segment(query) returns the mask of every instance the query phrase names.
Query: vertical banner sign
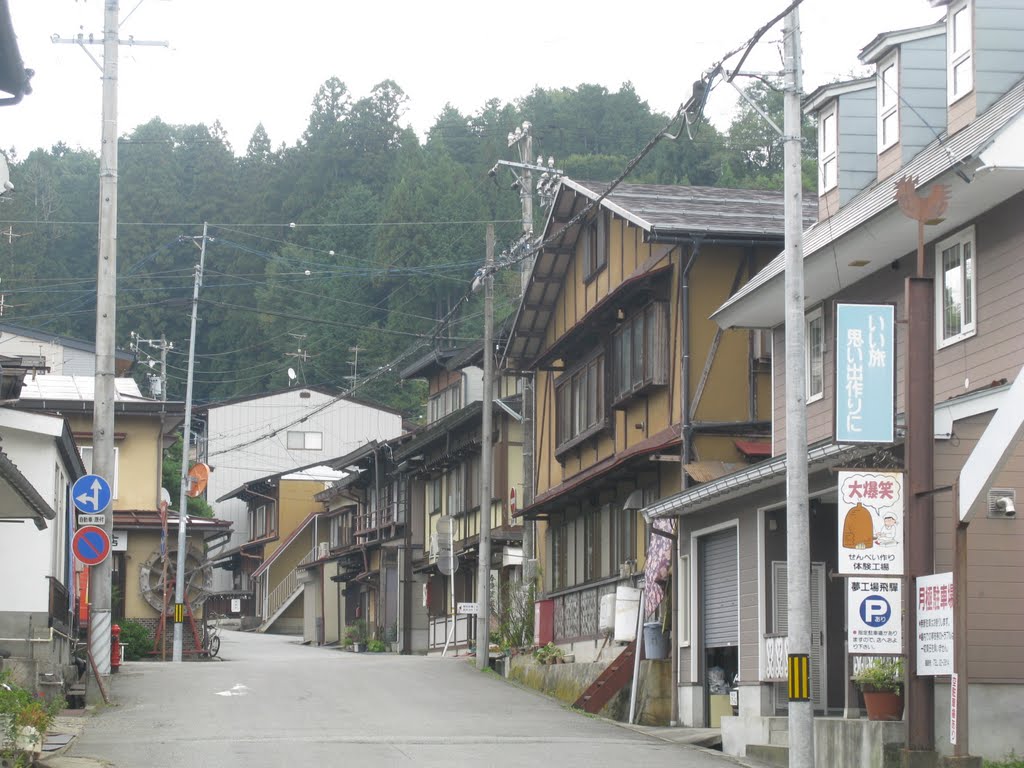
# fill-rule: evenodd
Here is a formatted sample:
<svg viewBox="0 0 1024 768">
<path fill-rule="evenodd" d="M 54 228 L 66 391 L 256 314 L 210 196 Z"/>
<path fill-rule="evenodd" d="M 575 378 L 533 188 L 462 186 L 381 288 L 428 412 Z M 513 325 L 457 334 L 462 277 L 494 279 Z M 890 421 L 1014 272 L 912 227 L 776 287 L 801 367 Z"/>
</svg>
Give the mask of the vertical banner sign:
<svg viewBox="0 0 1024 768">
<path fill-rule="evenodd" d="M 836 303 L 836 394 L 835 434 L 837 443 L 893 443 L 895 438 L 895 337 L 894 333 L 895 307 L 891 304 L 880 305 Z"/>
<path fill-rule="evenodd" d="M 904 514 L 904 476 L 902 472 L 858 470 L 838 472 L 838 574 L 855 576 L 899 576 L 904 574 L 904 541 L 903 536 Z"/>
<path fill-rule="evenodd" d="M 957 725 L 958 683 L 958 675 L 954 672 L 951 676 L 951 684 L 950 691 L 951 695 L 950 718 L 950 745 L 957 745 Z"/>
<path fill-rule="evenodd" d="M 886 579 L 870 577 L 847 579 L 848 593 L 848 647 L 851 654 L 885 655 L 902 653 L 902 580 L 898 578 Z"/>
<path fill-rule="evenodd" d="M 916 634 L 917 650 L 917 675 L 944 675 L 953 673 L 954 588 L 952 572 L 917 577 L 917 615 Z"/>
</svg>

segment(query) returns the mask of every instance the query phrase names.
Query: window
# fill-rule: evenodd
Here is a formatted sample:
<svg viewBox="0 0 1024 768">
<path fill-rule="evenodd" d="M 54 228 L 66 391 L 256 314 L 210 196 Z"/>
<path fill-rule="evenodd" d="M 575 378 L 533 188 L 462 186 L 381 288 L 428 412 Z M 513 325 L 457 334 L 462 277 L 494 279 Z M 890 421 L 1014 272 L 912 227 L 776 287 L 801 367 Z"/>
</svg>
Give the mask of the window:
<svg viewBox="0 0 1024 768">
<path fill-rule="evenodd" d="M 601 552 L 600 532 L 601 514 L 595 509 L 585 516 L 584 521 L 584 581 L 596 580 L 604 575 L 600 572 Z"/>
<path fill-rule="evenodd" d="M 823 194 L 837 186 L 837 175 L 838 171 L 837 162 L 837 107 L 834 101 L 831 106 L 821 112 L 819 120 L 819 194 Z"/>
<path fill-rule="evenodd" d="M 973 90 L 973 33 L 972 8 L 970 0 L 964 0 L 950 6 L 947 15 L 947 90 L 949 105 Z"/>
<path fill-rule="evenodd" d="M 273 535 L 277 533 L 276 515 L 272 506 L 264 504 L 249 510 L 249 528 L 250 532 L 249 539 L 251 541 Z"/>
<path fill-rule="evenodd" d="M 635 561 L 637 556 L 636 549 L 637 519 L 639 513 L 631 511 L 627 512 L 621 508 L 621 504 L 611 506 L 610 515 L 611 519 L 610 548 L 612 573 L 617 576 L 620 565 L 628 561 Z"/>
<path fill-rule="evenodd" d="M 551 528 L 552 574 L 552 589 L 557 590 L 567 586 L 568 542 L 568 526 L 563 520 L 561 523 Z"/>
<path fill-rule="evenodd" d="M 880 63 L 877 70 L 878 138 L 878 147 L 880 152 L 896 144 L 899 140 L 899 65 L 898 50 Z"/>
<path fill-rule="evenodd" d="M 821 306 L 806 315 L 805 324 L 806 374 L 806 397 L 808 403 L 818 400 L 823 397 L 824 383 L 824 319 Z"/>
<path fill-rule="evenodd" d="M 114 447 L 114 466 L 113 479 L 106 478 L 111 486 L 112 499 L 118 499 L 119 455 L 119 447 Z M 93 474 L 93 446 L 79 446 L 79 452 L 81 457 L 87 474 Z"/>
<path fill-rule="evenodd" d="M 937 289 L 936 293 L 937 315 L 937 344 L 940 348 L 974 335 L 976 331 L 976 294 L 975 229 L 970 227 L 941 242 L 936 247 L 936 263 Z"/>
<path fill-rule="evenodd" d="M 597 355 L 561 376 L 556 385 L 556 400 L 558 412 L 557 431 L 557 440 L 559 448 L 566 448 L 602 429 L 605 425 L 604 384 L 604 354 Z"/>
<path fill-rule="evenodd" d="M 442 492 L 442 477 L 438 476 L 429 481 L 430 488 L 429 507 L 430 514 L 441 514 L 442 510 L 442 501 L 443 497 Z"/>
<path fill-rule="evenodd" d="M 458 382 L 433 395 L 428 400 L 428 423 L 432 423 L 437 420 L 461 408 L 461 388 Z"/>
<path fill-rule="evenodd" d="M 612 336 L 612 401 L 617 402 L 651 385 L 666 385 L 668 381 L 668 354 L 669 344 L 668 321 L 668 306 L 666 302 L 653 302 L 622 323 Z"/>
<path fill-rule="evenodd" d="M 584 279 L 588 280 L 592 278 L 606 266 L 608 257 L 608 212 L 601 210 L 589 224 L 584 232 Z"/>
<path fill-rule="evenodd" d="M 287 431 L 287 450 L 323 450 L 322 432 L 302 431 Z"/>
</svg>

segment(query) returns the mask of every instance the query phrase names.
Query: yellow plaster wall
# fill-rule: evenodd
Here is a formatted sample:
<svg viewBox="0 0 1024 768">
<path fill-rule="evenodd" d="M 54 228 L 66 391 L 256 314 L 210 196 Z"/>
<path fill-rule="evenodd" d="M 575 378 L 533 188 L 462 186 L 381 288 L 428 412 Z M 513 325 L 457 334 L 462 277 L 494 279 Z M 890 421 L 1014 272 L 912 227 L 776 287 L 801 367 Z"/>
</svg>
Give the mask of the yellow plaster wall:
<svg viewBox="0 0 1024 768">
<path fill-rule="evenodd" d="M 125 438 L 115 440 L 115 446 L 118 450 L 118 494 L 112 505 L 115 510 L 152 510 L 157 508 L 162 478 L 162 451 L 161 424 L 158 417 L 142 417 L 115 414 L 115 432 L 125 434 Z M 69 423 L 80 446 L 92 446 L 91 437 L 81 437 L 87 434 L 92 435 L 92 414 L 74 414 L 68 416 Z"/>
<path fill-rule="evenodd" d="M 278 506 L 278 540 L 267 544 L 264 553 L 265 558 L 272 555 L 296 527 L 311 513 L 322 509 L 322 505 L 314 500 L 314 495 L 325 488 L 324 481 L 304 480 L 283 480 L 279 483 Z"/>
</svg>

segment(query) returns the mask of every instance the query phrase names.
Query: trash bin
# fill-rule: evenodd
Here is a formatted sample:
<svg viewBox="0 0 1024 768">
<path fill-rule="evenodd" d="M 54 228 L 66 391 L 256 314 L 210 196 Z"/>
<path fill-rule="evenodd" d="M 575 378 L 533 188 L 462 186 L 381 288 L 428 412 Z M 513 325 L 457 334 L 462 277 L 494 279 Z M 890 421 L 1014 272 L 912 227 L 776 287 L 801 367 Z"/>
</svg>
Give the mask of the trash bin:
<svg viewBox="0 0 1024 768">
<path fill-rule="evenodd" d="M 663 631 L 661 621 L 644 623 L 644 654 L 647 659 L 654 660 L 665 659 L 669 657 L 670 647 L 669 641 L 670 637 L 670 632 Z"/>
</svg>

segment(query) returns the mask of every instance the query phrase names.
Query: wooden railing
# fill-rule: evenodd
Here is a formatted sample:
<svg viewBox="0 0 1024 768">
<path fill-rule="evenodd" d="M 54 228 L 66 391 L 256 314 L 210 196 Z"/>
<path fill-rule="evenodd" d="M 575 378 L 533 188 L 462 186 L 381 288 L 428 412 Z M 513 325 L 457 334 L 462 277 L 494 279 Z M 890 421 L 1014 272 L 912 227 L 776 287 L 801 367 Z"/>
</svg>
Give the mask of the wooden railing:
<svg viewBox="0 0 1024 768">
<path fill-rule="evenodd" d="M 355 520 L 355 537 L 357 542 L 371 541 L 380 538 L 381 529 L 394 525 L 397 521 L 397 503 L 393 502 L 383 507 L 357 513 Z"/>
<path fill-rule="evenodd" d="M 430 650 L 439 650 L 443 648 L 452 630 L 454 620 L 454 634 L 448 647 L 457 646 L 466 646 L 471 639 L 475 637 L 475 622 L 476 616 L 467 614 L 454 617 L 449 615 L 431 618 L 429 623 L 428 640 Z"/>
</svg>

